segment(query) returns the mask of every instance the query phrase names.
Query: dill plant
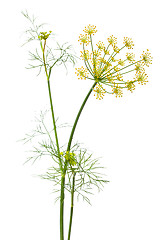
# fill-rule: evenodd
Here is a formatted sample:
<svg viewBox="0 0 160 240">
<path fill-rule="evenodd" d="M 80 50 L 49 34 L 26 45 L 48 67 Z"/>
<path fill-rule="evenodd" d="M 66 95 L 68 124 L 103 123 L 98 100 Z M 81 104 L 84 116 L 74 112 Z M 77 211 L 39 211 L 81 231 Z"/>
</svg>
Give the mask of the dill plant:
<svg viewBox="0 0 160 240">
<path fill-rule="evenodd" d="M 37 25 L 35 16 L 30 17 L 27 11 L 22 13 L 26 19 L 30 22 L 31 26 L 26 32 L 28 38 L 25 44 L 34 40 L 38 42 L 35 52 L 29 52 L 30 60 L 29 68 L 35 68 L 39 70 L 38 75 L 40 74 L 42 69 L 45 73 L 50 105 L 50 110 L 41 113 L 37 121 L 37 128 L 33 130 L 31 134 L 26 134 L 23 140 L 25 144 L 38 138 L 36 144 L 31 151 L 33 155 L 28 157 L 26 162 L 30 161 L 34 162 L 41 158 L 49 157 L 51 161 L 51 167 L 43 174 L 39 175 L 42 179 L 46 179 L 53 182 L 54 192 L 59 194 L 54 201 L 60 200 L 60 240 L 64 240 L 64 211 L 65 191 L 69 193 L 71 198 L 70 209 L 70 216 L 68 226 L 68 234 L 67 239 L 71 240 L 71 233 L 75 195 L 76 194 L 78 199 L 80 196 L 90 204 L 90 200 L 88 195 L 93 193 L 94 187 L 101 190 L 108 181 L 105 177 L 106 175 L 100 172 L 103 168 L 99 163 L 99 159 L 95 159 L 89 151 L 78 143 L 72 144 L 74 133 L 82 111 L 89 97 L 93 92 L 97 99 L 101 101 L 106 93 L 115 95 L 117 97 L 122 97 L 124 88 L 133 93 L 136 83 L 143 85 L 146 84 L 148 75 L 145 72 L 145 67 L 152 63 L 152 58 L 148 49 L 142 53 L 139 60 L 135 60 L 135 56 L 133 52 L 127 51 L 133 49 L 134 44 L 131 38 L 124 37 L 123 44 L 120 48 L 117 44 L 117 39 L 112 35 L 106 39 L 108 44 L 99 41 L 95 46 L 93 42 L 93 36 L 97 31 L 96 26 L 88 24 L 80 35 L 78 40 L 82 46 L 81 57 L 85 65 L 74 70 L 79 79 L 87 79 L 93 82 L 91 87 L 82 103 L 75 120 L 67 144 L 61 145 L 57 130 L 59 126 L 55 117 L 52 98 L 51 83 L 50 85 L 52 69 L 57 65 L 64 65 L 66 68 L 69 61 L 74 65 L 76 60 L 75 56 L 70 45 L 64 44 L 61 47 L 58 43 L 56 49 L 52 49 L 48 44 L 48 38 L 53 39 L 52 31 L 45 32 L 41 30 L 44 24 Z M 48 129 L 48 123 L 44 122 L 48 111 L 52 120 L 52 128 Z M 119 57 L 120 52 L 125 49 L 127 49 L 124 60 Z M 135 72 L 134 78 L 128 81 L 128 73 Z"/>
</svg>

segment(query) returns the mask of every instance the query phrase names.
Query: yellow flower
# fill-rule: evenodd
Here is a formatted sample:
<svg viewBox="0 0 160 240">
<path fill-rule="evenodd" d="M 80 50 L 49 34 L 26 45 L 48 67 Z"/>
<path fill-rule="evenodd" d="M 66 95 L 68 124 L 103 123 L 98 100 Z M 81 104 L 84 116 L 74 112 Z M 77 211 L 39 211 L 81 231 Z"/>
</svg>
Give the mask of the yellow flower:
<svg viewBox="0 0 160 240">
<path fill-rule="evenodd" d="M 116 62 L 117 60 L 113 57 L 111 55 L 111 60 L 112 62 Z"/>
<path fill-rule="evenodd" d="M 147 83 L 148 82 L 147 78 L 148 78 L 147 74 L 144 72 L 140 72 L 136 73 L 135 77 L 136 75 L 135 81 L 139 82 L 137 83 L 143 85 Z"/>
<path fill-rule="evenodd" d="M 80 68 L 76 68 L 74 69 L 78 72 L 74 72 L 77 74 L 79 80 L 80 79 L 86 79 L 87 75 L 88 77 L 88 73 L 87 68 L 86 70 L 83 66 Z"/>
<path fill-rule="evenodd" d="M 112 74 L 108 73 L 110 74 L 107 74 L 106 79 L 107 77 L 108 82 L 113 84 L 114 82 L 114 76 L 113 78 Z"/>
<path fill-rule="evenodd" d="M 96 57 L 96 58 L 100 56 L 101 54 L 98 50 L 94 50 L 93 53 L 94 57 Z"/>
<path fill-rule="evenodd" d="M 106 64 L 106 69 L 110 68 L 111 66 L 112 68 L 112 64 L 111 63 L 107 61 Z"/>
<path fill-rule="evenodd" d="M 117 98 L 118 97 L 122 97 L 123 95 L 123 93 L 121 89 L 118 85 L 117 83 L 115 86 L 115 83 L 113 87 L 112 85 L 112 94 L 115 94 Z"/>
<path fill-rule="evenodd" d="M 92 90 L 96 93 L 93 95 L 97 97 L 95 98 L 100 100 L 103 99 L 104 95 L 106 92 L 104 88 L 103 89 L 102 85 L 98 84 L 98 86 L 95 86 L 97 87 Z"/>
<path fill-rule="evenodd" d="M 52 32 L 53 31 L 49 31 L 49 33 L 45 32 L 40 32 L 39 36 L 37 37 L 41 40 L 45 40 L 49 37 Z"/>
<path fill-rule="evenodd" d="M 145 69 L 144 68 L 140 62 L 139 62 L 135 65 L 135 69 L 137 73 L 140 72 L 144 72 Z"/>
<path fill-rule="evenodd" d="M 105 57 L 100 57 L 99 60 L 100 63 L 106 64 L 108 62 L 103 58 Z"/>
<path fill-rule="evenodd" d="M 90 54 L 88 50 L 83 50 L 85 51 L 79 51 L 81 52 L 81 56 L 80 57 L 84 60 L 89 60 L 91 58 Z"/>
<path fill-rule="evenodd" d="M 85 28 L 83 31 L 85 32 L 85 33 L 90 35 L 93 34 L 93 35 L 97 32 L 96 27 L 97 26 L 91 25 L 90 24 L 86 27 Z"/>
<path fill-rule="evenodd" d="M 117 38 L 116 38 L 112 35 L 108 38 L 107 39 L 109 43 L 109 44 L 113 46 L 117 44 Z"/>
<path fill-rule="evenodd" d="M 150 63 L 151 65 L 152 63 L 152 59 L 154 58 L 151 57 L 151 53 L 150 55 L 148 48 L 146 52 L 143 51 L 142 55 L 141 56 L 142 62 L 144 66 L 145 64 L 148 68 Z"/>
<path fill-rule="evenodd" d="M 96 71 L 94 71 L 95 77 L 98 78 L 101 76 L 103 68 L 99 68 L 101 67 L 97 68 L 96 67 Z"/>
<path fill-rule="evenodd" d="M 124 41 L 123 42 L 125 46 L 129 49 L 133 49 L 134 44 L 131 38 L 125 37 L 124 36 Z"/>
<path fill-rule="evenodd" d="M 78 42 L 79 40 L 81 45 L 82 43 L 88 45 L 89 41 L 88 35 L 86 34 L 84 35 L 80 34 Z"/>
<path fill-rule="evenodd" d="M 103 50 L 104 48 L 104 43 L 100 41 L 96 44 L 99 50 Z"/>
<path fill-rule="evenodd" d="M 125 61 L 120 59 L 119 58 L 118 63 L 120 66 L 124 66 L 125 65 Z"/>
<path fill-rule="evenodd" d="M 120 50 L 115 44 L 113 47 L 114 52 L 119 53 L 120 51 Z"/>
<path fill-rule="evenodd" d="M 133 92 L 134 89 L 135 91 L 135 86 L 134 81 L 127 81 L 125 85 L 125 86 L 127 89 L 128 90 L 132 92 Z"/>
<path fill-rule="evenodd" d="M 134 62 L 135 61 L 134 57 L 135 59 L 135 55 L 132 53 L 126 53 L 127 60 L 130 62 Z"/>
<path fill-rule="evenodd" d="M 117 73 L 116 77 L 118 81 L 123 81 L 123 79 L 122 74 L 118 73 Z"/>
<path fill-rule="evenodd" d="M 64 156 L 67 161 L 73 166 L 76 165 L 76 159 L 75 158 L 76 154 L 72 152 L 66 151 L 66 152 L 65 156 Z"/>
<path fill-rule="evenodd" d="M 105 55 L 109 55 L 109 53 L 110 55 L 109 50 L 107 50 L 104 46 L 104 50 L 103 48 Z"/>
<path fill-rule="evenodd" d="M 114 66 L 113 68 L 115 72 L 119 71 L 121 69 L 117 67 L 119 66 Z"/>
</svg>

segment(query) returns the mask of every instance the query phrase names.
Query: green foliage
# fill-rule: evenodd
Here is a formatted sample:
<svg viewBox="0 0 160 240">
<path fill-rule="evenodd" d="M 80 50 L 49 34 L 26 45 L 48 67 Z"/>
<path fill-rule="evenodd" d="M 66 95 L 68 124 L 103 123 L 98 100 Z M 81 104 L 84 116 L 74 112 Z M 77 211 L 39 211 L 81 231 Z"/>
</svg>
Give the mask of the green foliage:
<svg viewBox="0 0 160 240">
<path fill-rule="evenodd" d="M 104 168 L 100 166 L 99 159 L 94 159 L 92 154 L 87 151 L 87 149 L 81 147 L 77 142 L 71 149 L 69 153 L 66 149 L 66 145 L 60 147 L 61 153 L 61 158 L 63 165 L 63 170 L 65 166 L 67 167 L 65 175 L 66 179 L 65 188 L 70 194 L 72 190 L 72 179 L 75 175 L 75 182 L 74 191 L 77 195 L 77 201 L 81 197 L 90 204 L 90 201 L 88 195 L 93 194 L 94 189 L 97 188 L 99 192 L 102 189 L 105 183 L 109 182 L 103 177 L 106 176 L 99 171 Z M 36 120 L 37 125 L 35 129 L 30 133 L 25 135 L 25 137 L 21 140 L 25 143 L 32 143 L 33 146 L 29 156 L 26 162 L 32 161 L 32 165 L 36 161 L 41 159 L 44 160 L 49 159 L 51 163 L 51 167 L 49 167 L 46 173 L 38 175 L 40 178 L 52 181 L 53 185 L 53 193 L 58 193 L 58 197 L 54 200 L 57 201 L 60 197 L 60 189 L 62 172 L 59 163 L 59 156 L 56 147 L 55 141 L 52 136 L 55 129 L 47 129 L 45 118 L 47 119 L 47 115 L 48 111 L 43 112 L 41 111 L 40 115 Z M 57 127 L 66 127 L 66 124 L 57 126 Z M 67 165 L 65 165 L 65 160 L 67 160 Z"/>
<path fill-rule="evenodd" d="M 29 57 L 30 62 L 31 62 L 27 68 L 29 69 L 33 68 L 37 68 L 39 70 L 38 72 L 38 76 L 41 72 L 41 70 L 44 66 L 43 51 L 43 44 L 45 44 L 45 66 L 48 71 L 49 78 L 52 70 L 52 68 L 56 65 L 63 65 L 66 69 L 66 64 L 69 62 L 73 64 L 75 64 L 76 60 L 76 57 L 73 50 L 72 46 L 67 43 L 62 44 L 62 45 L 56 42 L 55 44 L 54 35 L 51 30 L 49 33 L 45 32 L 42 31 L 45 24 L 39 24 L 39 26 L 36 22 L 36 18 L 34 16 L 30 17 L 27 11 L 26 12 L 22 12 L 23 16 L 29 21 L 31 25 L 29 29 L 24 32 L 27 36 L 27 40 L 22 46 L 30 42 L 35 40 L 39 42 L 39 45 L 35 48 L 34 52 L 29 51 Z M 46 41 L 49 37 L 51 41 L 54 46 L 54 48 L 49 46 L 46 42 Z"/>
</svg>

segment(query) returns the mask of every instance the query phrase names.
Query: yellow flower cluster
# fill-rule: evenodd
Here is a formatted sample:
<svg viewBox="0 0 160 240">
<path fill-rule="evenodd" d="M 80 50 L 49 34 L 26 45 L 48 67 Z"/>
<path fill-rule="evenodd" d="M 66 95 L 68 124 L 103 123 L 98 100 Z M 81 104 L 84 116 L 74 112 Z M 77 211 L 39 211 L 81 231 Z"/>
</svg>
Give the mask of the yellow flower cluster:
<svg viewBox="0 0 160 240">
<path fill-rule="evenodd" d="M 88 50 L 83 50 L 85 51 L 79 51 L 81 52 L 81 56 L 79 56 L 83 59 L 81 60 L 87 60 L 91 59 L 91 55 Z"/>
<path fill-rule="evenodd" d="M 137 83 L 139 84 L 144 85 L 148 82 L 147 78 L 148 78 L 147 74 L 144 72 L 139 72 L 135 74 L 135 81 L 139 82 Z"/>
<path fill-rule="evenodd" d="M 125 66 L 125 61 L 120 59 L 119 58 L 118 63 L 120 66 Z"/>
<path fill-rule="evenodd" d="M 78 42 L 79 40 L 80 42 L 80 44 L 84 44 L 88 45 L 89 41 L 89 38 L 87 34 L 83 35 L 84 34 L 80 34 Z"/>
<path fill-rule="evenodd" d="M 85 28 L 83 31 L 87 34 L 90 35 L 93 35 L 97 32 L 96 27 L 97 26 L 91 25 L 90 24 L 86 27 Z"/>
<path fill-rule="evenodd" d="M 105 47 L 103 42 L 100 41 L 96 44 L 99 50 L 103 50 L 104 48 Z"/>
<path fill-rule="evenodd" d="M 76 75 L 77 73 L 78 79 L 86 79 L 87 75 L 88 77 L 88 73 L 87 68 L 86 70 L 83 66 L 80 68 L 75 68 L 76 72 L 75 71 Z"/>
<path fill-rule="evenodd" d="M 114 85 L 112 87 L 112 94 L 115 94 L 116 97 L 122 97 L 123 95 L 122 89 L 121 89 L 119 85 L 114 83 Z"/>
<path fill-rule="evenodd" d="M 115 53 L 119 53 L 120 51 L 120 49 L 115 45 L 113 46 L 113 50 Z"/>
<path fill-rule="evenodd" d="M 125 37 L 124 36 L 124 41 L 123 42 L 125 46 L 129 49 L 133 49 L 134 44 L 131 38 Z"/>
<path fill-rule="evenodd" d="M 139 63 L 135 64 L 135 70 L 137 73 L 140 72 L 144 72 L 145 70 L 141 62 L 137 62 Z"/>
<path fill-rule="evenodd" d="M 133 92 L 134 89 L 135 91 L 135 86 L 134 81 L 127 81 L 125 85 L 127 89 L 128 90 L 132 92 Z"/>
<path fill-rule="evenodd" d="M 152 59 L 154 58 L 152 58 L 150 53 L 148 49 L 147 50 L 145 53 L 144 50 L 141 56 L 142 62 L 144 66 L 145 64 L 148 68 L 150 63 L 151 65 L 152 63 Z"/>
<path fill-rule="evenodd" d="M 107 37 L 108 42 L 108 46 L 105 46 L 104 42 L 100 41 L 96 44 L 96 49 L 94 48 L 92 39 L 92 35 L 97 32 L 96 27 L 92 25 L 88 25 L 84 30 L 85 35 L 80 35 L 79 40 L 82 45 L 83 42 L 83 51 L 81 51 L 81 57 L 84 61 L 86 67 L 76 68 L 76 73 L 79 79 L 84 79 L 88 78 L 97 82 L 96 86 L 93 91 L 97 99 L 101 100 L 106 92 L 114 94 L 117 97 L 122 97 L 123 93 L 122 90 L 125 88 L 132 92 L 135 88 L 135 84 L 136 82 L 140 84 L 146 84 L 147 80 L 147 76 L 145 72 L 144 66 L 148 66 L 152 63 L 152 59 L 151 55 L 148 50 L 142 53 L 140 60 L 136 61 L 133 53 L 127 51 L 125 59 L 117 58 L 117 56 L 125 47 L 129 49 L 133 48 L 134 44 L 131 38 L 124 37 L 123 44 L 121 48 L 117 47 L 117 39 L 112 34 L 108 39 Z M 129 73 L 135 71 L 135 78 L 132 80 L 125 80 L 125 76 Z M 102 87 L 105 85 L 112 88 L 112 92 L 107 91 Z M 91 52 L 85 47 L 89 44 Z"/>
<path fill-rule="evenodd" d="M 112 45 L 114 47 L 117 43 L 117 38 L 116 38 L 112 35 L 108 38 L 107 39 L 110 45 Z"/>
<path fill-rule="evenodd" d="M 133 62 L 136 60 L 134 59 L 135 57 L 136 56 L 132 53 L 126 53 L 127 60 L 132 63 Z"/>
<path fill-rule="evenodd" d="M 64 157 L 66 160 L 67 161 L 73 166 L 76 165 L 76 157 L 75 159 L 76 155 L 76 154 L 72 152 L 66 151 L 66 153 L 61 152 L 60 155 L 64 156 Z"/>
<path fill-rule="evenodd" d="M 45 40 L 49 37 L 52 32 L 53 31 L 49 31 L 49 33 L 45 32 L 40 32 L 39 36 L 37 37 L 41 40 Z"/>
<path fill-rule="evenodd" d="M 97 97 L 95 98 L 100 100 L 103 99 L 104 95 L 106 92 L 104 88 L 103 88 L 101 84 L 97 84 L 99 85 L 97 86 L 92 90 L 96 93 L 93 95 Z"/>
</svg>

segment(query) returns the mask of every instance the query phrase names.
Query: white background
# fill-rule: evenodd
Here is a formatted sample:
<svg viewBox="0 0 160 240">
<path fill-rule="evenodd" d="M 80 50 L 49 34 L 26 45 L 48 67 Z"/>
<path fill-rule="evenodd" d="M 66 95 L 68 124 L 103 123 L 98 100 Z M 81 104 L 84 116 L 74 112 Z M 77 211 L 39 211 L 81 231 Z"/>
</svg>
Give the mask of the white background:
<svg viewBox="0 0 160 240">
<path fill-rule="evenodd" d="M 159 90 L 160 86 L 159 71 L 160 66 L 159 1 L 154 0 L 150 1 L 135 0 L 131 2 L 126 0 L 118 1 L 83 1 L 48 1 L 27 0 L 6 1 L 1 5 L 0 16 L 1 29 L 0 38 L 0 72 L 1 76 L 0 95 L 0 186 L 0 239 L 5 240 L 59 240 L 59 204 L 54 205 L 54 196 L 51 192 L 52 188 L 50 183 L 32 176 L 36 173 L 43 173 L 42 163 L 23 165 L 26 159 L 25 147 L 16 140 L 23 138 L 33 127 L 32 121 L 38 112 L 49 104 L 46 82 L 44 76 L 36 77 L 37 71 L 24 69 L 28 63 L 28 51 L 31 45 L 21 48 L 24 38 L 20 36 L 28 27 L 28 23 L 20 13 L 26 9 L 29 13 L 39 17 L 37 21 L 49 23 L 58 40 L 63 43 L 68 42 L 72 44 L 78 55 L 80 49 L 77 41 L 79 35 L 87 24 L 93 24 L 97 26 L 98 31 L 96 35 L 98 40 L 104 41 L 112 34 L 122 41 L 124 36 L 132 37 L 135 44 L 135 53 L 139 56 L 143 50 L 149 49 L 153 57 L 153 64 L 147 71 L 149 82 L 146 86 L 138 86 L 133 94 L 125 93 L 123 98 L 117 99 L 111 95 L 106 95 L 103 100 L 97 101 L 92 94 L 87 104 L 79 123 L 75 138 L 82 142 L 98 156 L 102 156 L 102 164 L 107 168 L 106 173 L 110 182 L 105 187 L 103 192 L 95 194 L 92 198 L 92 207 L 81 201 L 75 204 L 72 235 L 73 240 L 89 239 L 96 240 L 100 239 L 109 240 L 160 240 L 160 234 L 160 190 L 160 155 L 159 151 L 160 121 L 159 109 L 160 97 Z M 51 89 L 55 100 L 55 112 L 62 122 L 72 124 L 79 107 L 92 83 L 78 80 L 74 73 L 74 69 L 70 65 L 67 77 L 63 68 L 56 69 L 54 77 L 55 87 Z"/>
</svg>

